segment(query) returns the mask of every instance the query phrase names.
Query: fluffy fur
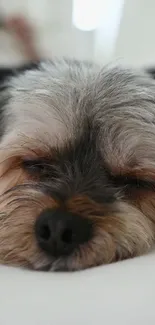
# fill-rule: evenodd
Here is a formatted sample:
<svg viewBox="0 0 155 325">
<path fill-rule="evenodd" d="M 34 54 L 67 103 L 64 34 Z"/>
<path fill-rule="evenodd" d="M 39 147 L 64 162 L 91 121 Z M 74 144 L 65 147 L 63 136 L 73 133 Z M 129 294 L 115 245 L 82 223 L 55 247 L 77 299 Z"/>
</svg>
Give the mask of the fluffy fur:
<svg viewBox="0 0 155 325">
<path fill-rule="evenodd" d="M 0 263 L 29 267 L 33 269 L 68 270 L 77 270 L 143 254 L 153 247 L 155 239 L 155 82 L 147 73 L 118 66 L 107 66 L 102 68 L 90 63 L 66 60 L 57 60 L 50 62 L 43 62 L 28 69 L 21 69 L 5 80 L 1 88 L 0 99 L 0 106 L 1 110 L 0 119 L 1 132 L 0 153 Z M 47 254 L 39 248 L 34 232 L 35 222 L 40 214 L 45 208 L 60 208 L 77 214 L 82 218 L 89 218 L 93 225 L 93 234 L 91 239 L 86 243 L 78 247 L 70 256 L 56 258 Z"/>
</svg>

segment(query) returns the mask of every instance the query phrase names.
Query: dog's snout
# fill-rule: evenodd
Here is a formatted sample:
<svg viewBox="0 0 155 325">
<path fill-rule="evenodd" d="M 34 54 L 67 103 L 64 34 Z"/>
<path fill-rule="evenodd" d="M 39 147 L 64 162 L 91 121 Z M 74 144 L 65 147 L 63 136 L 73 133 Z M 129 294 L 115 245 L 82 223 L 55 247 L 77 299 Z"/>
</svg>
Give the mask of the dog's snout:
<svg viewBox="0 0 155 325">
<path fill-rule="evenodd" d="M 92 223 L 90 220 L 76 214 L 58 209 L 52 210 L 54 209 L 46 209 L 41 213 L 37 219 L 35 226 L 36 237 L 40 247 L 49 254 L 55 257 L 59 257 L 72 254 L 71 253 L 79 247 L 79 245 L 83 244 L 91 239 L 93 230 Z"/>
</svg>

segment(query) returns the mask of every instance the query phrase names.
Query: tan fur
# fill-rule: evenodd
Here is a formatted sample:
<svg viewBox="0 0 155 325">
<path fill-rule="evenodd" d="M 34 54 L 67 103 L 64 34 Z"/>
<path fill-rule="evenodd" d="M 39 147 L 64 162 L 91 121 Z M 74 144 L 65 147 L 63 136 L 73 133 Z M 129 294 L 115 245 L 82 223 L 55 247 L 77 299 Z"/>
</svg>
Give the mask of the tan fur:
<svg viewBox="0 0 155 325">
<path fill-rule="evenodd" d="M 3 212 L 0 217 L 0 263 L 24 266 L 34 268 L 39 268 L 45 265 L 49 262 L 48 258 L 39 250 L 35 237 L 34 230 L 34 225 L 37 217 L 44 209 L 49 207 L 52 208 L 57 207 L 57 204 L 52 199 L 45 196 L 41 193 L 32 190 L 27 191 L 20 189 L 16 189 L 13 194 L 8 193 L 1 197 L 0 208 Z M 19 203 L 19 197 L 21 200 Z"/>
</svg>

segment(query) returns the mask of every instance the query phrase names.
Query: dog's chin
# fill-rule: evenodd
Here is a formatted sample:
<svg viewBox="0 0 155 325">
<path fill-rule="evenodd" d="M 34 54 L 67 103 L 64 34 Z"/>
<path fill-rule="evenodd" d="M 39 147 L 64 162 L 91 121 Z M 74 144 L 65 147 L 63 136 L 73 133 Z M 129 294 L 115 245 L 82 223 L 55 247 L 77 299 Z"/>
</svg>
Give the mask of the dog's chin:
<svg viewBox="0 0 155 325">
<path fill-rule="evenodd" d="M 73 269 L 69 269 L 69 268 L 65 262 L 63 263 L 59 262 L 61 261 L 56 261 L 52 263 L 51 263 L 38 267 L 33 266 L 32 269 L 32 270 L 36 271 L 45 272 L 70 272 L 68 271 L 72 272 L 77 270 Z"/>
<path fill-rule="evenodd" d="M 52 259 L 52 258 L 47 261 L 32 264 L 30 268 L 30 269 L 35 271 L 52 272 L 73 272 L 81 270 L 88 268 L 81 263 L 77 262 L 76 258 L 69 256 L 71 257 L 61 257 L 56 259 Z"/>
<path fill-rule="evenodd" d="M 38 268 L 32 268 L 36 271 L 38 271 L 49 272 L 51 268 L 51 264 L 47 264 L 47 265 L 42 266 Z"/>
<path fill-rule="evenodd" d="M 30 268 L 29 266 L 28 268 L 35 271 L 52 272 L 61 272 L 65 271 L 66 272 L 70 271 L 75 271 L 75 269 L 73 270 L 71 267 L 70 263 L 68 263 L 68 259 L 63 257 L 62 258 L 54 259 L 55 258 L 50 258 L 43 261 L 39 261 L 31 264 Z"/>
<path fill-rule="evenodd" d="M 37 266 L 34 265 L 31 267 L 30 268 L 35 271 L 46 272 L 70 272 L 77 271 L 77 269 L 70 267 L 69 266 L 66 260 L 64 258 L 64 260 L 59 259 L 54 261 L 43 265 Z"/>
</svg>

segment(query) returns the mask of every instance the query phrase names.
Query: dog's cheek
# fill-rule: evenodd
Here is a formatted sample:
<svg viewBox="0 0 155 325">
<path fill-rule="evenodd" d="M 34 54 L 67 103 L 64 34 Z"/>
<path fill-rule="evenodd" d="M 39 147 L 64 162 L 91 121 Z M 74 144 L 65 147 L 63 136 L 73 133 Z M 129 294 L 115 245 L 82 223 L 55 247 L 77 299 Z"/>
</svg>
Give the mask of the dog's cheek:
<svg viewBox="0 0 155 325">
<path fill-rule="evenodd" d="M 152 247 L 154 240 L 154 233 L 152 223 L 143 212 L 129 203 L 123 202 L 118 202 L 118 211 L 113 218 L 112 216 L 110 221 L 107 220 L 106 226 L 106 231 L 111 235 L 113 239 L 116 244 L 116 252 L 115 259 L 124 259 L 132 257 L 141 255 L 148 251 Z"/>
<path fill-rule="evenodd" d="M 44 208 L 54 206 L 54 201 L 53 201 L 34 190 L 29 190 L 28 193 L 24 192 L 22 194 L 21 190 L 18 192 L 14 192 L 12 196 L 6 195 L 4 200 L 0 202 L 0 208 L 1 212 L 0 217 L 0 263 L 33 268 L 38 268 L 43 266 L 47 263 L 47 259 L 43 252 L 41 252 L 39 248 L 35 237 L 34 226 L 37 218 Z"/>
<path fill-rule="evenodd" d="M 15 193 L 11 196 L 4 194 L 13 188 L 18 185 L 22 185 L 23 183 L 28 182 L 28 178 L 24 171 L 20 167 L 20 159 L 15 156 L 7 157 L 8 151 L 4 152 L 3 150 L 4 155 L 0 155 L 0 263 L 15 265 L 27 266 L 29 262 L 26 255 L 31 255 L 33 250 L 36 255 L 37 250 L 32 233 L 32 225 L 35 219 L 35 215 L 31 208 L 27 208 L 23 209 L 18 207 L 18 197 L 20 197 L 20 193 Z M 10 203 L 15 199 L 14 206 Z"/>
<path fill-rule="evenodd" d="M 73 257 L 68 259 L 68 268 L 72 270 L 77 269 L 82 269 L 98 265 L 110 263 L 119 260 L 130 258 L 141 255 L 148 251 L 153 245 L 154 238 L 154 234 L 152 228 L 152 223 L 140 210 L 133 206 L 123 202 L 119 202 L 117 208 L 117 212 L 110 215 L 97 217 L 97 215 L 94 219 L 94 236 L 92 240 L 87 244 L 83 245 L 77 253 Z"/>
<path fill-rule="evenodd" d="M 21 209 L 15 208 L 16 212 L 11 212 L 9 207 L 4 207 L 4 203 L 0 207 L 2 211 L 0 221 L 0 263 L 15 265 L 28 266 L 33 255 L 36 256 L 38 252 L 37 246 L 35 242 L 35 238 L 33 234 L 33 227 L 36 217 L 31 209 L 25 209 L 27 208 Z"/>
<path fill-rule="evenodd" d="M 137 191 L 136 195 L 134 195 L 134 199 L 132 201 L 135 206 L 146 216 L 152 221 L 153 229 L 155 234 L 155 195 L 154 190 L 150 190 L 149 188 L 148 190 L 144 189 L 146 190 Z"/>
</svg>

